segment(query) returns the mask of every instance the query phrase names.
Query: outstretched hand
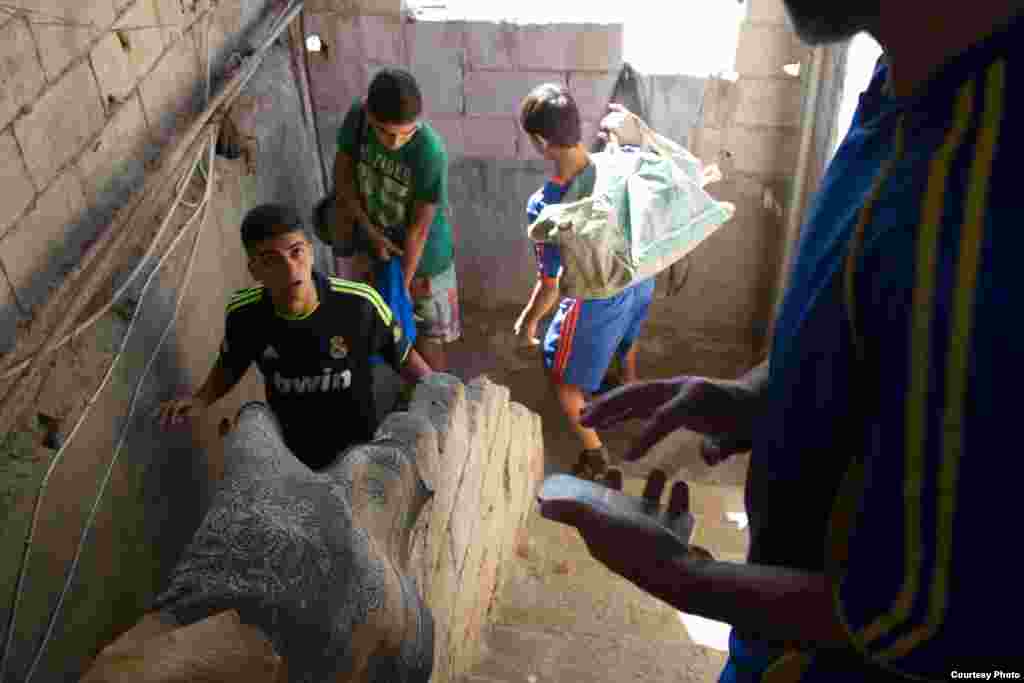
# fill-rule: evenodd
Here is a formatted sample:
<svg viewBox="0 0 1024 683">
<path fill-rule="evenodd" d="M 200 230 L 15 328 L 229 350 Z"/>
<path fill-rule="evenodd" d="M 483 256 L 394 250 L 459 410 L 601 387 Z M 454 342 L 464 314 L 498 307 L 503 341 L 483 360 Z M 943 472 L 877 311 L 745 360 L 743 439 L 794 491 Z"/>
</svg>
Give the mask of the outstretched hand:
<svg viewBox="0 0 1024 683">
<path fill-rule="evenodd" d="M 192 397 L 165 401 L 157 410 L 156 417 L 159 424 L 164 430 L 183 425 L 188 420 L 200 417 L 207 407 L 203 400 Z"/>
<path fill-rule="evenodd" d="M 660 504 L 666 481 L 665 473 L 657 469 L 649 475 L 642 497 L 630 496 L 622 493 L 622 472 L 612 469 L 600 483 L 589 482 L 566 475 L 554 475 L 545 480 L 538 495 L 540 513 L 545 518 L 575 527 L 580 533 L 592 556 L 613 571 L 631 580 L 641 577 L 658 563 L 673 557 L 685 556 L 697 559 L 712 559 L 705 549 L 689 544 L 695 521 L 689 509 L 689 489 L 684 481 L 673 484 L 667 507 Z"/>
<path fill-rule="evenodd" d="M 648 450 L 670 433 L 683 428 L 706 435 L 701 452 L 708 464 L 716 464 L 729 455 L 746 449 L 752 420 L 749 403 L 744 398 L 738 383 L 684 375 L 669 379 L 635 383 L 615 389 L 587 406 L 581 416 L 581 425 L 595 429 L 606 429 L 631 419 L 646 419 L 649 423 L 623 456 L 628 462 L 644 457 Z"/>
<path fill-rule="evenodd" d="M 371 243 L 374 254 L 380 261 L 387 261 L 393 256 L 403 256 L 405 251 L 386 236 L 383 231 L 375 226 L 368 226 L 366 229 L 368 239 Z"/>
</svg>

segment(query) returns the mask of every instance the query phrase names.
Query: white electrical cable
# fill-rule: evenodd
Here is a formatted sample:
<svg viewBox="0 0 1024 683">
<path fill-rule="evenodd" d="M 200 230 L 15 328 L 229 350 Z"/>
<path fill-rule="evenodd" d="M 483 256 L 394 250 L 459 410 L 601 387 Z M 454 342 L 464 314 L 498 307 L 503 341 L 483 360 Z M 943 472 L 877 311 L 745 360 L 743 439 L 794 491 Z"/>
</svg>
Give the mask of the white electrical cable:
<svg viewBox="0 0 1024 683">
<path fill-rule="evenodd" d="M 14 598 L 9 618 L 2 659 L 0 659 L 0 681 L 4 680 L 14 634 L 18 609 L 23 594 L 27 571 L 42 505 L 42 501 L 51 477 L 77 432 L 85 421 L 94 405 L 110 378 L 130 335 L 131 327 L 139 314 L 136 306 L 128 331 L 123 338 L 122 343 L 96 392 L 91 396 L 71 431 L 52 459 L 42 480 L 38 491 L 28 532 L 25 541 L 22 559 L 16 584 Z M 183 229 L 148 277 L 143 292 L 170 252 L 187 230 Z M 170 207 L 164 221 L 165 226 L 177 210 L 178 203 L 184 194 L 180 193 Z M 197 154 L 196 160 L 192 165 L 188 173 L 193 175 L 201 155 Z M 144 265 L 146 261 L 142 261 L 139 266 Z M 65 344 L 64 339 L 59 346 Z M 198 214 L 197 210 L 193 216 Z"/>
<path fill-rule="evenodd" d="M 44 639 L 40 644 L 25 679 L 28 683 L 42 658 L 72 581 L 82 552 L 121 449 L 125 441 L 140 390 L 159 351 L 174 325 L 190 280 L 212 193 L 213 181 L 213 165 L 219 126 L 215 126 L 208 146 L 208 177 L 205 172 L 206 191 L 196 210 L 170 245 L 144 283 L 140 301 L 144 298 L 153 278 L 202 210 L 203 216 L 193 246 L 183 283 L 171 318 L 136 386 L 118 444 L 81 535 L 77 550 L 58 601 L 52 613 Z M 50 477 L 56 465 L 105 387 L 124 350 L 138 316 L 139 308 L 136 307 L 120 348 L 99 387 L 87 403 L 75 426 L 53 459 L 40 487 L 21 563 L 2 656 L 0 660 L 0 681 L 4 680 L 15 628 L 17 611 L 24 589 L 25 578 L 39 516 L 40 505 Z M 62 340 L 53 350 L 61 347 L 101 317 L 126 290 L 149 258 L 178 205 L 183 201 L 184 191 L 187 186 L 186 177 L 191 178 L 200 162 L 201 154 L 197 154 L 194 162 L 177 187 L 177 196 L 145 255 L 107 306 Z M 250 64 L 238 87 L 239 93 L 257 72 L 263 54 L 304 7 L 304 0 L 292 0 L 275 19 L 268 36 L 255 53 L 257 57 Z M 208 41 L 206 96 L 208 105 L 211 85 L 210 45 Z M 4 379 L 19 372 L 31 362 L 31 358 L 5 372 Z"/>
<path fill-rule="evenodd" d="M 142 259 L 127 279 L 104 306 L 91 317 L 68 334 L 49 350 L 56 351 L 87 330 L 106 314 L 125 292 L 141 271 L 167 226 L 167 219 L 165 219 Z M 285 28 L 301 11 L 305 0 L 292 0 L 291 4 L 283 10 L 274 21 L 269 34 L 255 54 L 262 55 Z M 31 363 L 37 354 L 33 354 L 21 362 L 7 369 L 0 377 L 0 381 L 11 379 L 25 370 Z M 254 58 L 248 66 L 249 71 L 243 78 L 239 85 L 238 89 L 239 93 L 256 73 L 262 60 Z M 180 180 L 176 188 L 179 194 L 182 194 L 186 185 L 185 178 L 191 178 L 201 156 L 201 152 L 197 157 L 190 172 Z M 209 79 L 206 88 L 208 102 L 209 98 L 210 84 Z M 0 664 L 0 675 L 4 669 Z M 208 80 L 210 71 L 208 63 Z M 208 56 L 210 51 L 208 43 Z"/>
<path fill-rule="evenodd" d="M 83 323 L 78 326 L 52 347 L 52 351 L 58 350 L 88 329 L 102 318 L 124 294 L 132 283 L 138 276 L 151 257 L 157 244 L 163 236 L 178 205 L 182 203 L 187 184 L 179 182 L 175 200 L 156 233 L 146 252 L 125 281 L 115 292 L 108 302 Z M 12 378 L 27 368 L 34 358 L 35 353 L 18 364 L 10 368 L 1 376 L 0 380 L 7 380 Z M 187 173 L 183 174 L 183 179 L 192 179 L 202 157 L 202 150 L 200 150 Z"/>
<path fill-rule="evenodd" d="M 45 651 L 76 572 L 78 564 L 121 451 L 126 441 L 140 392 L 163 345 L 174 326 L 190 281 L 209 209 L 213 178 L 212 171 L 207 180 L 207 189 L 199 209 L 189 219 L 186 225 L 169 246 L 166 252 L 147 278 L 140 299 L 140 303 L 166 259 L 174 250 L 197 216 L 202 215 L 193 243 L 187 267 L 171 317 L 135 387 L 116 447 L 83 529 L 76 551 L 57 602 L 51 614 L 47 629 L 23 682 L 29 683 L 43 657 Z M 123 354 L 135 323 L 139 317 L 141 306 L 136 309 L 117 356 L 100 386 L 100 392 L 109 380 L 118 359 Z M 208 145 L 211 168 L 217 140 L 213 138 Z"/>
</svg>

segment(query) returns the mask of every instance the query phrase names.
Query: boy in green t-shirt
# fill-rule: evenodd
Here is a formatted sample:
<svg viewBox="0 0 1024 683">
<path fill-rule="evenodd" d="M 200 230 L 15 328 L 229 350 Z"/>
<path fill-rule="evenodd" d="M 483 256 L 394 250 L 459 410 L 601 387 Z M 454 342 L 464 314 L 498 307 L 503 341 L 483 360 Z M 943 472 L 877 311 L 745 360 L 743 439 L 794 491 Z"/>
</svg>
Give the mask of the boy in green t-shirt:
<svg viewBox="0 0 1024 683">
<path fill-rule="evenodd" d="M 414 76 L 401 69 L 383 69 L 374 77 L 365 100 L 355 99 L 340 129 L 335 167 L 336 198 L 331 223 L 334 244 L 365 243 L 372 257 L 385 260 L 400 256 L 405 285 L 410 295 L 417 321 L 416 349 L 434 371 L 446 371 L 445 344 L 461 337 L 452 229 L 447 216 L 448 159 L 442 138 L 428 123 L 421 121 L 422 97 Z"/>
</svg>

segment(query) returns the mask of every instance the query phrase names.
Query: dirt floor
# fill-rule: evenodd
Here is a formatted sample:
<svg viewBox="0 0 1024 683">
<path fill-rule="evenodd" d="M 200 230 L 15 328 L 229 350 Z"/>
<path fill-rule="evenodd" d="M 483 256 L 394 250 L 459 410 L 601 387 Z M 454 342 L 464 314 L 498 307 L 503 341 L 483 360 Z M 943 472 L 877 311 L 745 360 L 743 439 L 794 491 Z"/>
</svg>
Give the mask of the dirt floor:
<svg viewBox="0 0 1024 683">
<path fill-rule="evenodd" d="M 544 423 L 546 473 L 569 472 L 580 451 L 578 441 L 565 422 L 556 399 L 551 391 L 538 353 L 516 351 L 512 327 L 519 309 L 494 310 L 464 309 L 464 338 L 449 347 L 449 362 L 453 373 L 465 381 L 483 373 L 496 382 L 509 387 L 512 399 L 541 415 Z M 670 478 L 681 477 L 711 484 L 741 486 L 745 480 L 746 457 L 738 457 L 715 468 L 707 468 L 696 456 L 697 437 L 692 434 L 681 433 L 672 435 L 641 462 L 633 464 L 619 463 L 627 477 L 643 477 L 653 466 L 663 469 Z M 676 364 L 663 353 L 645 353 L 646 347 L 658 345 L 657 336 L 648 329 L 641 339 L 638 366 L 641 379 L 663 378 L 691 370 L 686 365 Z M 643 424 L 636 422 L 600 434 L 613 458 L 619 457 L 642 428 Z"/>
</svg>

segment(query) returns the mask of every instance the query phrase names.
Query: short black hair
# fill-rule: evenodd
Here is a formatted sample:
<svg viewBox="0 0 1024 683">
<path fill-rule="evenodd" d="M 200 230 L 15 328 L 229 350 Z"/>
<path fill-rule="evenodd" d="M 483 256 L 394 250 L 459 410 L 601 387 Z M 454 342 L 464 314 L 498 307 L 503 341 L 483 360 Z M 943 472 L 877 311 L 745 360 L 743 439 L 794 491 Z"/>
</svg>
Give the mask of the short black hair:
<svg viewBox="0 0 1024 683">
<path fill-rule="evenodd" d="M 259 242 L 292 232 L 301 232 L 308 240 L 309 236 L 304 222 L 297 210 L 290 206 L 281 204 L 267 203 L 258 206 L 250 210 L 242 221 L 241 230 L 241 239 L 246 250 L 251 250 Z"/>
<path fill-rule="evenodd" d="M 415 78 L 407 71 L 397 68 L 384 68 L 375 75 L 368 89 L 367 102 L 368 111 L 381 123 L 396 125 L 411 123 L 417 119 L 422 112 L 422 95 Z"/>
<path fill-rule="evenodd" d="M 544 138 L 549 144 L 562 147 L 571 147 L 580 143 L 582 138 L 580 116 L 576 101 L 566 87 L 556 83 L 545 83 L 534 88 L 523 101 L 520 108 L 520 122 L 524 132 Z"/>
</svg>

